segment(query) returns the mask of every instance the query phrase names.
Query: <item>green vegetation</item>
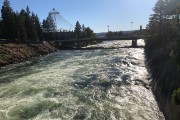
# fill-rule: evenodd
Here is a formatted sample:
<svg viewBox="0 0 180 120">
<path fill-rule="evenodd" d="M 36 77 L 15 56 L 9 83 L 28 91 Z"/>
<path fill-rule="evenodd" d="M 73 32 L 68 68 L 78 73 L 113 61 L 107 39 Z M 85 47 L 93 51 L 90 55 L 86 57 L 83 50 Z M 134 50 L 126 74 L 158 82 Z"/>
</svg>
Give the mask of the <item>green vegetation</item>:
<svg viewBox="0 0 180 120">
<path fill-rule="evenodd" d="M 151 78 L 153 79 L 152 84 L 152 89 L 156 97 L 160 104 L 160 106 L 164 106 L 163 110 L 167 111 L 170 107 L 165 105 L 168 104 L 172 104 L 167 102 L 171 101 L 171 98 L 178 106 L 180 103 L 180 88 L 176 90 L 173 90 L 179 87 L 180 87 L 179 77 L 180 69 L 180 19 L 180 15 L 179 17 L 180 12 L 175 13 L 175 12 L 171 15 L 167 15 L 167 14 L 165 10 L 169 8 L 166 8 L 167 2 L 166 0 L 158 0 L 153 10 L 154 10 L 154 14 L 151 15 L 149 23 L 147 27 L 146 37 L 145 41 L 146 45 L 145 48 L 146 58 L 146 62 L 151 73 Z"/>
<path fill-rule="evenodd" d="M 153 10 L 154 10 L 155 13 L 150 17 L 150 21 L 147 27 L 146 44 L 145 52 L 146 50 L 148 60 L 151 61 L 149 64 L 159 64 L 159 62 L 173 58 L 171 57 L 175 55 L 177 60 L 180 54 L 178 48 L 177 50 L 178 41 L 179 37 L 177 33 L 178 29 L 178 16 L 172 18 L 172 16 L 166 15 L 163 8 L 165 7 L 166 3 L 165 1 L 159 0 Z"/>
<path fill-rule="evenodd" d="M 173 102 L 177 105 L 180 105 L 180 88 L 178 88 L 178 89 L 173 91 L 172 98 Z"/>
<path fill-rule="evenodd" d="M 4 0 L 4 2 L 1 11 L 1 15 L 2 20 L 0 20 L 0 27 L 1 31 L 0 35 L 1 39 L 6 39 L 12 42 L 22 42 L 35 41 L 39 41 L 42 37 L 42 31 L 40 22 L 38 16 L 30 11 L 29 7 L 27 6 L 26 10 L 22 9 L 19 14 L 19 12 L 14 12 L 11 7 L 10 4 L 9 0 Z"/>
<path fill-rule="evenodd" d="M 80 25 L 79 21 L 77 21 L 75 27 L 75 32 L 74 30 L 76 37 L 76 38 L 80 38 L 81 29 L 81 25 Z"/>
<path fill-rule="evenodd" d="M 55 32 L 56 31 L 56 27 L 55 22 L 53 18 L 49 12 L 49 15 L 48 16 L 45 21 L 44 19 L 42 24 L 44 25 L 42 25 L 43 29 L 43 32 L 47 33 L 51 32 Z"/>
<path fill-rule="evenodd" d="M 75 33 L 75 38 L 91 38 L 95 36 L 94 32 L 93 31 L 93 30 L 88 27 L 85 27 L 83 23 L 82 27 L 79 22 L 80 21 L 77 21 L 75 26 L 74 35 Z"/>
<path fill-rule="evenodd" d="M 74 31 L 68 31 L 66 30 L 60 31 L 56 28 L 56 24 L 54 19 L 51 13 L 49 13 L 48 17 L 41 23 L 39 19 L 38 15 L 33 12 L 31 12 L 29 7 L 27 5 L 26 10 L 23 9 L 19 12 L 14 12 L 10 5 L 10 4 L 9 0 L 4 0 L 3 5 L 1 10 L 0 25 L 0 40 L 3 39 L 5 39 L 9 41 L 9 42 L 28 43 L 35 42 L 40 42 L 43 40 L 54 40 L 59 39 L 57 40 L 64 39 L 84 38 L 89 38 L 94 37 L 94 35 L 93 30 L 88 27 L 82 26 L 80 24 L 77 20 Z"/>
</svg>

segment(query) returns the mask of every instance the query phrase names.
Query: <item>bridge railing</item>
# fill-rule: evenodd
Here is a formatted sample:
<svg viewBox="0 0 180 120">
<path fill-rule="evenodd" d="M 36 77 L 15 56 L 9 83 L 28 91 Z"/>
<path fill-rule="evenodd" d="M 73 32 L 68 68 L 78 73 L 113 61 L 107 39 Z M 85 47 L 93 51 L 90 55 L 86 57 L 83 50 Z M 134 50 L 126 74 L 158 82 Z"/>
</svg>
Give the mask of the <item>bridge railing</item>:
<svg viewBox="0 0 180 120">
<path fill-rule="evenodd" d="M 88 41 L 86 42 L 91 41 L 101 41 L 116 40 L 130 40 L 141 39 L 144 37 L 141 35 L 126 35 L 122 36 L 119 36 L 115 37 L 117 36 L 113 37 L 103 37 L 97 38 L 99 37 L 90 38 L 76 39 L 61 40 L 57 40 L 55 41 L 66 42 L 81 42 L 85 41 L 83 42 Z"/>
</svg>

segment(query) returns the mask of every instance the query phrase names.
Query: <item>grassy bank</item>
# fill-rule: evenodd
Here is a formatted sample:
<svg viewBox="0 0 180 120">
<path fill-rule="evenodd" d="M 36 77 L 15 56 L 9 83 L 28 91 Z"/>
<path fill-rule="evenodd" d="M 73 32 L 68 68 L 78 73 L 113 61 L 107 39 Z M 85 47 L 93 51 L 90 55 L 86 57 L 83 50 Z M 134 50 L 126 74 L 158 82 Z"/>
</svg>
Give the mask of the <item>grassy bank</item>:
<svg viewBox="0 0 180 120">
<path fill-rule="evenodd" d="M 57 51 L 58 49 L 56 48 L 52 45 L 47 42 L 43 42 L 42 44 L 18 44 L 14 43 L 0 44 L 0 66 L 4 66 L 10 64 L 16 63 L 21 61 L 26 60 L 33 57 L 43 55 Z"/>
</svg>

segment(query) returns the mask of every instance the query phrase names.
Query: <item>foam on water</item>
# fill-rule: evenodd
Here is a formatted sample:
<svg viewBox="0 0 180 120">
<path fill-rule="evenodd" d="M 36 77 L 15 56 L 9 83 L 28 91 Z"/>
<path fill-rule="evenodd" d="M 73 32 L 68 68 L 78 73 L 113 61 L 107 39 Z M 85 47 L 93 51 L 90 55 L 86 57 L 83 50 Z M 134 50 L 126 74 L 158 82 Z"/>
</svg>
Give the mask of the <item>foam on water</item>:
<svg viewBox="0 0 180 120">
<path fill-rule="evenodd" d="M 5 81 L 0 84 L 0 119 L 5 120 L 11 120 L 32 119 L 36 120 L 43 119 L 48 119 L 69 120 L 73 119 L 80 120 L 84 119 L 87 120 L 105 120 L 103 119 L 112 120 L 124 120 L 128 119 L 137 120 L 160 120 L 164 118 L 158 107 L 153 95 L 147 84 L 148 83 L 147 79 L 148 75 L 144 63 L 144 55 L 143 49 L 137 48 L 123 49 L 125 48 L 119 48 L 115 49 L 90 50 L 62 51 L 43 57 L 33 59 L 20 64 L 8 66 L 0 70 L 0 81 Z M 119 42 L 118 40 L 110 43 L 108 42 L 103 43 L 95 46 L 114 47 L 130 44 L 128 41 Z"/>
</svg>

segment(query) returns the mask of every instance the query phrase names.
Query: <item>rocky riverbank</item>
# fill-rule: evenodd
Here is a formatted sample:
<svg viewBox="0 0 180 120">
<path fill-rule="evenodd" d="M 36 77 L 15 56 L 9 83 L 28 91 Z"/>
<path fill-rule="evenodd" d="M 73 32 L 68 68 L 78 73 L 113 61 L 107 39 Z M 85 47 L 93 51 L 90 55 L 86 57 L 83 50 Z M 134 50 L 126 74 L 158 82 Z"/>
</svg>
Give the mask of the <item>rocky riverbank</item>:
<svg viewBox="0 0 180 120">
<path fill-rule="evenodd" d="M 41 44 L 18 44 L 14 43 L 0 44 L 0 66 L 4 66 L 6 65 L 15 63 L 23 61 L 28 59 L 34 57 L 42 55 L 44 55 L 57 51 L 58 49 L 51 44 L 45 41 Z"/>
</svg>

